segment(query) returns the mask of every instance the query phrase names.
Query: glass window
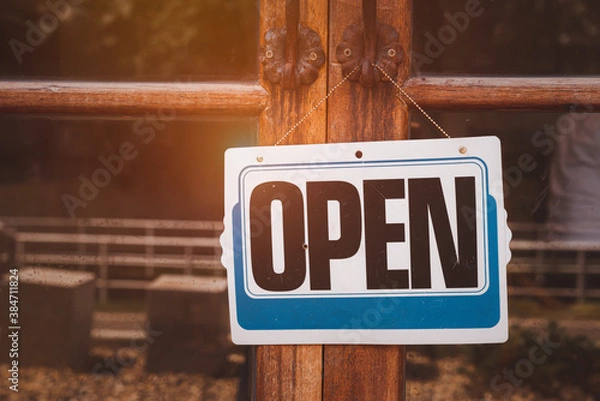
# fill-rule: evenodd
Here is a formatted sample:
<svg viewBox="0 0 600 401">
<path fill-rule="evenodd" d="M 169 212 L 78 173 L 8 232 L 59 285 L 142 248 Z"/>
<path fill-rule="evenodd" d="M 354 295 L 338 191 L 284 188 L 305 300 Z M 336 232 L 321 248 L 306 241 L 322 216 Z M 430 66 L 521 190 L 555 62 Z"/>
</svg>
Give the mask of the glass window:
<svg viewBox="0 0 600 401">
<path fill-rule="evenodd" d="M 453 75 L 458 74 L 502 75 L 596 75 L 600 69 L 600 55 L 597 50 L 600 43 L 600 6 L 595 0 L 571 0 L 561 1 L 539 0 L 525 2 L 517 0 L 498 1 L 488 0 L 438 0 L 438 1 L 414 1 L 413 68 L 416 73 Z"/>
<path fill-rule="evenodd" d="M 407 399 L 424 400 L 446 400 L 449 394 L 458 399 L 496 400 L 507 399 L 598 399 L 598 387 L 600 347 L 600 288 L 598 235 L 600 231 L 599 197 L 593 194 L 600 186 L 600 114 L 592 113 L 582 106 L 565 113 L 503 112 L 447 112 L 431 113 L 433 118 L 453 137 L 497 135 L 502 141 L 505 205 L 513 238 L 511 242 L 512 256 L 508 269 L 510 338 L 507 343 L 496 345 L 442 346 L 416 346 L 407 348 Z M 442 135 L 424 118 L 415 112 L 412 116 L 411 137 L 415 139 L 438 138 Z M 592 230 L 580 230 L 587 227 L 590 222 Z"/>
<path fill-rule="evenodd" d="M 255 0 L 227 1 L 218 0 L 202 1 L 113 0 L 99 2 L 80 0 L 29 0 L 2 2 L 0 18 L 0 78 L 58 78 L 84 80 L 186 81 L 191 80 L 257 79 L 258 7 Z"/>
<path fill-rule="evenodd" d="M 227 147 L 255 144 L 257 125 L 255 119 L 229 119 L 221 121 L 197 118 L 176 118 L 172 110 L 159 110 L 137 118 L 55 117 L 20 115 L 5 115 L 0 118 L 1 131 L 0 138 L 0 207 L 2 215 L 25 216 L 88 217 L 221 220 L 223 211 L 223 153 Z"/>
<path fill-rule="evenodd" d="M 545 210 L 550 160 L 557 143 L 556 139 L 549 135 L 551 131 L 558 135 L 557 122 L 563 114 L 555 113 L 530 113 L 466 112 L 454 113 L 443 112 L 430 114 L 438 122 L 451 137 L 494 135 L 501 139 L 503 150 L 505 204 L 511 221 L 544 221 Z M 412 113 L 411 138 L 438 138 L 442 135 L 432 124 L 417 113 Z"/>
<path fill-rule="evenodd" d="M 99 117 L 28 115 L 0 115 L 0 309 L 13 315 L 13 338 L 2 335 L 0 366 L 7 376 L 20 380 L 0 388 L 0 399 L 12 399 L 13 394 L 36 399 L 199 399 L 235 400 L 246 353 L 228 340 L 228 316 L 225 271 L 221 265 L 218 236 L 222 230 L 223 208 L 223 154 L 228 147 L 254 145 L 257 138 L 257 118 L 219 118 L 179 117 L 166 108 L 137 117 Z M 8 282 L 18 283 L 18 292 L 10 292 L 15 287 Z M 8 294 L 17 295 L 17 304 Z"/>
</svg>

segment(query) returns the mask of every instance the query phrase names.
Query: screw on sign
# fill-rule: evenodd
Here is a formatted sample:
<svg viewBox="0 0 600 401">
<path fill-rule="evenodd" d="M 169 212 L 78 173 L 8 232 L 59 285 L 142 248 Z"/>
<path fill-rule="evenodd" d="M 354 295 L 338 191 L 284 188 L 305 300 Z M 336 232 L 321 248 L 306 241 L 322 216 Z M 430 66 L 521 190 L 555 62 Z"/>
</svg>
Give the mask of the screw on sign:
<svg viewBox="0 0 600 401">
<path fill-rule="evenodd" d="M 496 137 L 477 138 L 248 148 L 231 149 L 226 153 L 225 230 L 221 240 L 223 247 L 223 263 L 228 269 L 229 294 L 233 341 L 245 344 L 326 343 L 415 344 L 501 342 L 507 339 L 506 271 L 509 233 L 503 206 L 500 144 Z M 352 322 L 379 306 L 392 302 L 396 307 L 366 336 L 348 336 L 348 328 Z"/>
</svg>

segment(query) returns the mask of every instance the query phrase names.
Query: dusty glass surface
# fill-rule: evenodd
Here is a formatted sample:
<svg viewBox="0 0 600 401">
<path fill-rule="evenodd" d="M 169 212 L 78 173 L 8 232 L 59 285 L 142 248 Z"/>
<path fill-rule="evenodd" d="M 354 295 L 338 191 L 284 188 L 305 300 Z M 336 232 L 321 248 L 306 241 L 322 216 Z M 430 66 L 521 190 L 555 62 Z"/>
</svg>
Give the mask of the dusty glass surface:
<svg viewBox="0 0 600 401">
<path fill-rule="evenodd" d="M 216 0 L 203 1 L 123 0 L 98 1 L 80 0 L 33 0 L 19 1 L 3 0 L 0 7 L 0 77 L 93 80 L 164 81 L 197 81 L 233 79 L 240 80 L 255 79 L 257 74 L 258 6 L 255 0 L 226 1 Z"/>
<path fill-rule="evenodd" d="M 508 223 L 514 235 L 511 242 L 512 258 L 508 268 L 510 338 L 507 343 L 498 345 L 452 346 L 429 346 L 409 347 L 407 359 L 407 400 L 446 400 L 449 393 L 458 399 L 497 400 L 511 399 L 559 400 L 594 400 L 599 398 L 600 362 L 600 260 L 599 223 L 581 237 L 581 228 L 587 224 L 567 211 L 576 210 L 594 223 L 600 216 L 600 198 L 588 195 L 600 187 L 600 115 L 591 108 L 580 105 L 567 112 L 557 113 L 505 112 L 431 112 L 434 119 L 453 137 L 497 135 L 502 141 L 505 206 L 508 212 Z M 411 138 L 440 138 L 441 134 L 425 119 L 414 111 L 412 115 Z M 552 227 L 559 221 L 568 229 L 553 236 Z"/>
<path fill-rule="evenodd" d="M 255 141 L 257 126 L 254 119 L 230 119 L 221 121 L 213 119 L 177 118 L 173 110 L 166 109 L 151 112 L 138 118 L 55 117 L 48 116 L 6 115 L 0 119 L 0 216 L 95 217 L 218 220 L 222 218 L 223 190 L 223 152 L 227 147 L 248 145 Z M 92 200 L 86 201 L 79 192 L 82 185 L 84 190 L 89 190 Z M 101 182 L 96 195 L 85 183 Z M 69 195 L 81 199 L 81 203 L 71 199 Z M 108 176 L 98 170 L 110 171 Z"/>
<path fill-rule="evenodd" d="M 488 135 L 496 135 L 501 139 L 503 151 L 505 205 L 511 221 L 520 221 L 541 222 L 545 217 L 545 210 L 550 162 L 557 143 L 556 139 L 549 135 L 549 127 L 554 127 L 552 131 L 558 136 L 557 121 L 564 114 L 560 113 L 506 113 L 484 112 L 439 113 L 431 112 L 432 117 L 453 137 Z M 411 138 L 439 138 L 443 135 L 429 122 L 416 112 L 412 115 Z M 531 155 L 531 161 L 527 163 L 526 171 L 519 168 L 519 158 L 523 155 Z"/>
<path fill-rule="evenodd" d="M 2 331 L 0 361 L 4 385 L 0 386 L 0 399 L 67 399 L 71 400 L 140 399 L 208 399 L 235 400 L 245 361 L 245 349 L 234 347 L 228 339 L 225 271 L 220 263 L 218 242 L 223 216 L 223 162 L 225 148 L 255 144 L 257 136 L 257 118 L 201 118 L 177 116 L 173 110 L 161 109 L 133 118 L 26 115 L 0 115 L 0 303 Z"/>
<path fill-rule="evenodd" d="M 594 0 L 574 0 L 558 1 L 542 0 L 528 1 L 510 0 L 504 1 L 482 0 L 436 0 L 436 1 L 414 1 L 413 69 L 416 74 L 440 74 L 444 75 L 467 74 L 490 75 L 597 75 L 600 70 L 600 4 Z"/>
</svg>

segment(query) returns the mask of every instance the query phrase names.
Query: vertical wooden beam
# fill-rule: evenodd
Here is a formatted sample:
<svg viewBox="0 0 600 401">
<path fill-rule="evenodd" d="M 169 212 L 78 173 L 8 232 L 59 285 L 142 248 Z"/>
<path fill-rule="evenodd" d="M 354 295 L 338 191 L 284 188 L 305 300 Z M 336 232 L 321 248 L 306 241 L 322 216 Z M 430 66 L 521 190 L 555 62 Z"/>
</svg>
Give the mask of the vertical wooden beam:
<svg viewBox="0 0 600 401">
<path fill-rule="evenodd" d="M 328 142 L 384 140 L 389 139 L 405 139 L 408 135 L 408 112 L 405 106 L 395 98 L 396 88 L 390 83 L 381 83 L 371 88 L 363 88 L 358 82 L 342 85 L 329 100 L 328 115 Z M 362 22 L 362 0 L 332 0 L 330 4 L 329 81 L 330 88 L 342 80 L 342 67 L 335 57 L 337 45 L 342 41 L 343 34 L 348 25 Z M 400 69 L 397 80 L 401 83 L 408 78 L 410 71 L 409 61 L 412 26 L 412 0 L 378 0 L 377 5 L 378 20 L 394 27 L 399 34 L 404 51 L 404 62 Z"/>
<path fill-rule="evenodd" d="M 322 345 L 292 346 L 257 346 L 252 367 L 252 397 L 258 401 L 322 401 Z M 303 86 L 295 90 L 285 90 L 278 84 L 272 84 L 265 79 L 261 71 L 260 83 L 269 92 L 269 101 L 259 120 L 259 144 L 264 145 L 273 145 L 308 112 L 327 93 L 327 60 L 319 74 L 319 78 L 309 86 Z M 327 58 L 328 22 L 328 3 L 321 0 L 300 0 L 300 23 L 316 31 L 319 35 Z M 324 143 L 326 139 L 326 103 L 317 110 L 295 131 L 281 144 L 302 143 Z M 261 0 L 260 5 L 260 44 L 264 46 L 264 34 L 272 28 L 285 26 L 285 2 L 280 0 Z"/>
<path fill-rule="evenodd" d="M 405 379 L 404 374 L 405 346 L 350 346 L 326 345 L 324 349 L 323 401 L 344 401 L 348 400 L 375 401 L 405 400 Z M 328 110 L 328 142 L 404 139 L 408 137 L 409 114 L 406 106 L 395 98 L 396 90 L 391 83 L 380 83 L 372 88 L 364 88 L 357 83 L 343 85 L 330 100 Z M 398 31 L 405 54 L 404 63 L 396 79 L 401 83 L 409 77 L 412 27 L 412 0 L 379 0 L 378 5 L 378 20 L 392 26 Z M 341 42 L 344 30 L 351 24 L 361 21 L 361 0 L 331 0 L 330 5 L 330 33 L 329 54 L 335 54 L 336 45 Z M 342 78 L 341 65 L 331 57 L 329 76 L 329 88 L 338 83 Z M 360 321 L 364 311 L 357 311 L 357 321 Z"/>
<path fill-rule="evenodd" d="M 322 345 L 301 345 L 278 346 L 270 345 L 268 346 L 258 346 L 256 352 L 256 369 L 255 378 L 256 386 L 254 392 L 256 401 L 322 401 Z"/>
<path fill-rule="evenodd" d="M 337 346 L 329 345 L 324 347 L 324 372 L 323 401 L 345 401 L 349 400 L 372 401 L 387 401 L 404 400 L 405 396 L 404 379 L 404 366 L 405 348 L 401 346 L 372 346 L 358 345 L 354 346 L 344 345 Z"/>
<path fill-rule="evenodd" d="M 261 346 L 256 349 L 254 370 L 253 393 L 256 400 L 346 401 L 355 399 L 384 401 L 404 399 L 404 347 L 392 346 Z M 408 137 L 408 111 L 395 97 L 395 90 L 391 84 L 380 84 L 370 89 L 363 88 L 358 84 L 345 84 L 330 100 L 327 108 L 321 107 L 283 143 L 312 143 L 388 139 L 402 139 Z M 261 78 L 261 83 L 270 93 L 269 104 L 260 118 L 260 144 L 272 145 L 309 111 L 325 93 L 342 79 L 341 68 L 337 60 L 329 59 L 327 74 L 324 70 L 313 85 L 294 91 L 285 91 L 278 85 L 273 85 Z M 318 32 L 324 44 L 329 47 L 328 55 L 335 54 L 335 48 L 348 24 L 360 21 L 361 0 L 332 0 L 327 11 L 327 3 L 316 0 L 302 0 L 300 21 Z M 409 59 L 411 35 L 411 0 L 380 0 L 378 6 L 379 20 L 393 26 L 399 31 L 405 52 L 405 61 Z M 285 25 L 283 2 L 275 0 L 262 0 L 261 5 L 261 44 L 264 45 L 264 34 L 269 28 Z M 406 61 L 397 77 L 402 83 L 409 75 L 410 67 Z M 327 20 L 328 10 L 331 35 L 328 35 Z"/>
<path fill-rule="evenodd" d="M 321 0 L 300 0 L 300 23 L 318 33 L 321 39 L 321 47 L 325 50 L 326 60 L 319 72 L 319 76 L 316 81 L 309 85 L 303 85 L 295 90 L 284 90 L 280 84 L 273 84 L 264 78 L 261 67 L 260 83 L 267 90 L 269 97 L 267 106 L 260 116 L 259 121 L 259 144 L 264 145 L 273 145 L 291 128 L 312 109 L 327 92 L 327 67 L 329 55 L 327 51 L 328 29 L 328 3 Z M 306 119 L 282 144 L 305 143 L 324 143 L 326 139 L 326 129 L 327 105 L 323 104 Z M 285 12 L 285 1 L 279 0 L 262 0 L 260 8 L 260 44 L 263 49 L 266 42 L 264 36 L 268 29 L 286 27 Z"/>
</svg>

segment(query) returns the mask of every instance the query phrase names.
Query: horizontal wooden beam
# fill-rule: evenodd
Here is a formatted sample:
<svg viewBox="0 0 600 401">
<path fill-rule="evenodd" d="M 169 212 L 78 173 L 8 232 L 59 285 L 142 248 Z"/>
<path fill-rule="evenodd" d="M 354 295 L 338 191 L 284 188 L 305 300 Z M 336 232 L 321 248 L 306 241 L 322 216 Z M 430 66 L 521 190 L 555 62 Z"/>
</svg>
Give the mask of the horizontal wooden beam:
<svg viewBox="0 0 600 401">
<path fill-rule="evenodd" d="M 160 109 L 172 111 L 179 115 L 259 115 L 268 103 L 268 92 L 257 83 L 138 83 L 51 81 L 0 81 L 0 112 L 17 113 L 102 114 L 139 114 Z M 423 108 L 445 110 L 488 109 L 539 110 L 567 110 L 570 105 L 581 105 L 577 111 L 592 111 L 600 109 L 600 78 L 523 78 L 473 77 L 414 77 L 405 81 L 403 87 Z"/>
<path fill-rule="evenodd" d="M 27 81 L 0 81 L 0 112 L 17 113 L 101 114 L 141 114 L 151 111 L 161 110 L 178 115 L 259 115 L 268 102 L 268 93 L 257 83 L 134 83 L 100 82 L 48 81 L 31 82 Z"/>
<path fill-rule="evenodd" d="M 578 105 L 577 111 L 592 111 L 600 109 L 600 78 L 561 78 L 557 77 L 531 78 L 521 77 L 517 78 L 483 77 L 413 77 L 404 82 L 403 88 L 416 102 L 426 109 L 453 110 L 481 109 L 548 110 L 568 110 L 571 105 Z"/>
</svg>

